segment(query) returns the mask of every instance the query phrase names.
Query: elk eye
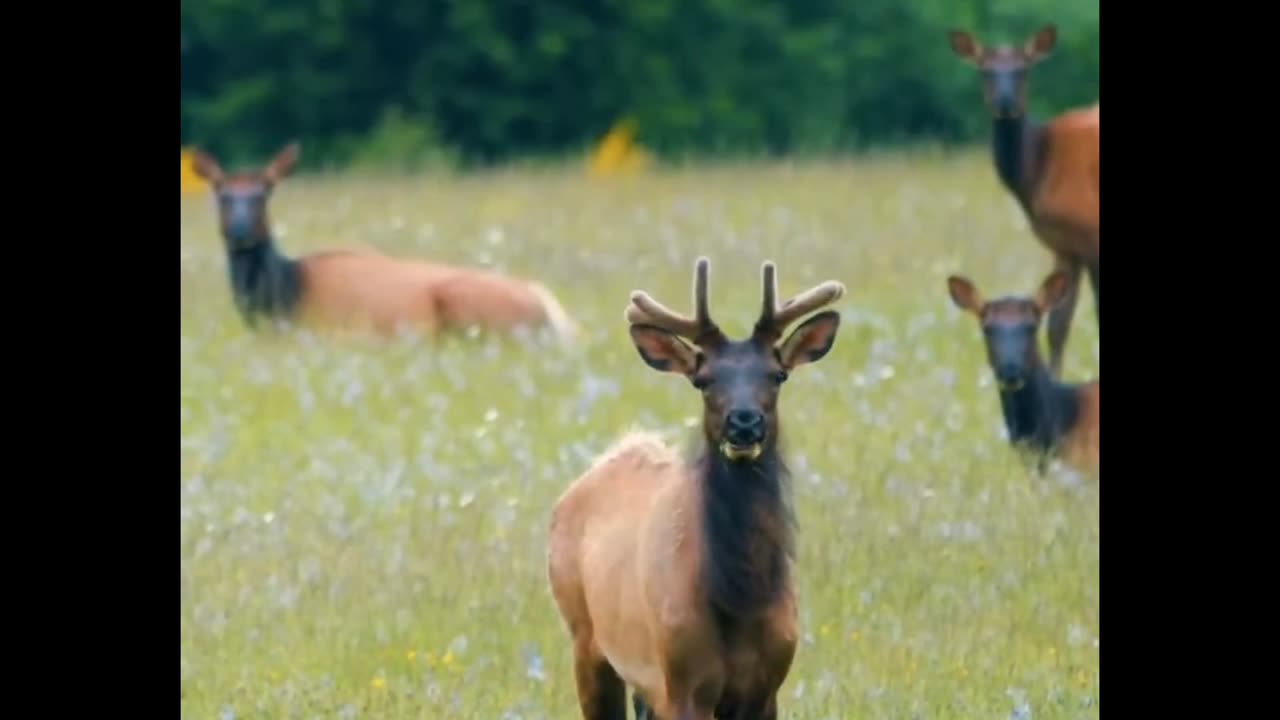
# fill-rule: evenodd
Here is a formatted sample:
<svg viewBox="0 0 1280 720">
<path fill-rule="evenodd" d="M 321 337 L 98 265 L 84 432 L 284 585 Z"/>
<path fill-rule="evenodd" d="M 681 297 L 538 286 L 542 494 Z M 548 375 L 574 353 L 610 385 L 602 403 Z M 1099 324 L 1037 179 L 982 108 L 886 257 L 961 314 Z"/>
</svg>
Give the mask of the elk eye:
<svg viewBox="0 0 1280 720">
<path fill-rule="evenodd" d="M 773 374 L 773 379 L 776 384 L 781 384 L 786 381 L 789 376 L 785 370 L 780 370 Z"/>
</svg>

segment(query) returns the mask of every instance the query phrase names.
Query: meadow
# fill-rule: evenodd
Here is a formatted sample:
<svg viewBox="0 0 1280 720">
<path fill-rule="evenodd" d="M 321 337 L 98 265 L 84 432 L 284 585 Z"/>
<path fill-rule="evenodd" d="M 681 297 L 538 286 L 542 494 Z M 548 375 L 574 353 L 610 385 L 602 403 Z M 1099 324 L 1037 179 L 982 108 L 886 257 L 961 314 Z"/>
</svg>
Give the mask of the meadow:
<svg viewBox="0 0 1280 720">
<path fill-rule="evenodd" d="M 1099 481 L 1060 470 L 1038 479 L 1018 464 L 1008 448 L 976 321 L 951 307 L 943 278 L 951 271 L 968 274 L 986 294 L 1031 293 L 1052 264 L 994 175 L 985 150 L 793 164 L 741 165 L 658 171 L 599 182 L 577 167 L 415 177 L 316 176 L 285 181 L 270 204 L 278 241 L 288 254 L 354 244 L 401 255 L 496 267 L 548 283 L 584 329 L 577 349 L 496 337 L 342 343 L 303 333 L 251 336 L 234 313 L 209 194 L 181 199 L 181 714 L 182 718 L 578 718 L 568 640 L 549 596 L 544 561 L 549 508 L 561 491 L 622 431 L 640 425 L 687 445 L 702 405 L 687 381 L 647 369 L 628 338 L 623 312 L 633 287 L 688 311 L 693 259 L 710 256 L 712 311 L 730 335 L 745 334 L 758 309 L 760 262 L 774 259 L 784 297 L 828 278 L 844 282 L 843 323 L 831 354 L 788 380 L 780 402 L 799 524 L 798 579 L 803 639 L 780 701 L 787 718 L 1095 718 L 1099 716 Z M 1092 296 L 1083 285 L 1064 373 L 1073 380 L 1097 374 L 1099 353 Z"/>
</svg>

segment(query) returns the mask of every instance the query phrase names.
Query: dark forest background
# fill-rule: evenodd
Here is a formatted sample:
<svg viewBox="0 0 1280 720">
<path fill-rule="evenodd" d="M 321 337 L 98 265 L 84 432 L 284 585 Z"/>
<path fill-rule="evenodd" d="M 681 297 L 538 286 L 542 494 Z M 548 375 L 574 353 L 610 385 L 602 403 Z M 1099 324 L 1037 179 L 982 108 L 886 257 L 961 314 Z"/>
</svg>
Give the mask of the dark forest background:
<svg viewBox="0 0 1280 720">
<path fill-rule="evenodd" d="M 290 138 L 304 141 L 303 165 L 475 165 L 554 157 L 583 150 L 623 118 L 633 119 L 641 143 L 667 160 L 695 157 L 833 153 L 921 143 L 965 143 L 984 138 L 988 129 L 977 73 L 951 55 L 945 32 L 952 27 L 974 30 L 984 42 L 1021 41 L 1048 21 L 1059 26 L 1058 49 L 1031 74 L 1031 108 L 1042 115 L 1096 100 L 1099 89 L 1099 10 L 1097 1 L 845 0 L 348 0 L 183 0 L 181 11 L 181 128 L 183 144 L 202 143 L 233 161 L 259 160 Z"/>
</svg>

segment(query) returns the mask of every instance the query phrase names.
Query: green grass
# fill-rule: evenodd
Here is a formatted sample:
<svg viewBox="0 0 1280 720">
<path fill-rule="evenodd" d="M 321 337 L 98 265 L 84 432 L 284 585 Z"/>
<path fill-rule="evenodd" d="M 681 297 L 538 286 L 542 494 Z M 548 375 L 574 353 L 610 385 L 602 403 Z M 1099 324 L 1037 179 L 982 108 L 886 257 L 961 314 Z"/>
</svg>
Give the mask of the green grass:
<svg viewBox="0 0 1280 720">
<path fill-rule="evenodd" d="M 685 310 L 695 256 L 711 257 L 713 310 L 731 335 L 746 331 L 759 303 L 759 264 L 774 258 L 784 295 L 829 278 L 845 282 L 844 324 L 829 356 L 797 371 L 781 393 L 799 520 L 802 645 L 781 696 L 782 715 L 793 718 L 1098 718 L 1098 481 L 1062 473 L 1038 480 L 1017 465 L 1002 438 L 1000 416 L 975 322 L 951 308 L 943 277 L 962 270 L 988 295 L 1031 291 L 1051 267 L 982 154 L 674 171 L 607 183 L 589 183 L 578 170 L 412 179 L 299 178 L 278 188 L 271 213 L 287 253 L 358 244 L 401 255 L 494 266 L 546 281 L 585 327 L 584 345 L 573 353 L 494 339 L 338 345 L 305 335 L 250 337 L 233 311 L 209 197 L 182 200 L 181 676 L 183 718 L 577 718 L 568 644 L 545 581 L 544 550 L 549 508 L 556 497 L 618 433 L 635 424 L 665 431 L 682 442 L 701 402 L 685 381 L 647 369 L 628 339 L 622 315 L 630 289 L 640 287 Z M 1076 379 L 1097 373 L 1098 347 L 1092 299 L 1084 289 L 1073 327 L 1066 375 Z"/>
</svg>

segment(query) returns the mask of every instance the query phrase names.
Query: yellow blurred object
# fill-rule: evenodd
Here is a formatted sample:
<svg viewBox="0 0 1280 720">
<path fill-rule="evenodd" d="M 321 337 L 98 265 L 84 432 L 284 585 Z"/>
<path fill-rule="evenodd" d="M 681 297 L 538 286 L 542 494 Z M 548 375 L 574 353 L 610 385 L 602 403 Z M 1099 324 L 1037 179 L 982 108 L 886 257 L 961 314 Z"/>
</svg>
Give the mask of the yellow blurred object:
<svg viewBox="0 0 1280 720">
<path fill-rule="evenodd" d="M 195 173 L 193 165 L 193 151 L 188 148 L 183 148 L 181 152 L 181 194 L 191 194 L 203 192 L 208 189 L 208 185 L 206 181 Z"/>
<path fill-rule="evenodd" d="M 634 142 L 635 131 L 634 121 L 624 120 L 614 126 L 600 141 L 590 159 L 589 168 L 590 174 L 596 177 L 604 177 L 622 174 L 634 174 L 646 168 L 650 161 L 650 154 Z"/>
</svg>

